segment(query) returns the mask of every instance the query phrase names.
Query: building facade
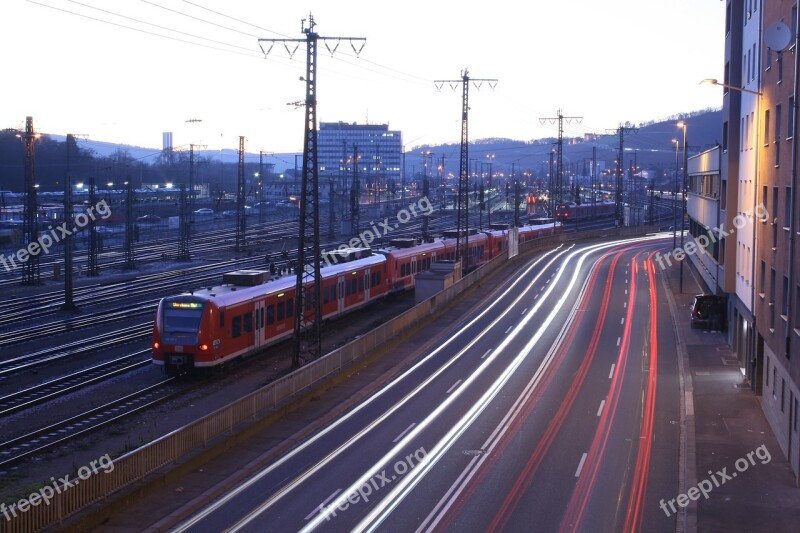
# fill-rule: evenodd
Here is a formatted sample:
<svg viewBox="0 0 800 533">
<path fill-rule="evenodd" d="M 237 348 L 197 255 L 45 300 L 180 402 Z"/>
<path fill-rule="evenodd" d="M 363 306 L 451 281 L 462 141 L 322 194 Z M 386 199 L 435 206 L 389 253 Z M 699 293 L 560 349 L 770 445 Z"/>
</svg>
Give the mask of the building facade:
<svg viewBox="0 0 800 533">
<path fill-rule="evenodd" d="M 758 160 L 758 201 L 765 215 L 755 219 L 756 243 L 755 263 L 756 271 L 754 306 L 756 317 L 757 349 L 763 349 L 762 407 L 781 446 L 796 473 L 800 472 L 800 433 L 798 429 L 798 401 L 800 377 L 800 315 L 797 311 L 800 304 L 800 272 L 797 246 L 799 242 L 796 220 L 798 213 L 795 197 L 797 167 L 795 126 L 796 118 L 795 100 L 798 90 L 795 72 L 797 67 L 796 41 L 792 40 L 782 52 L 764 46 L 761 55 L 763 81 L 761 85 L 761 127 L 757 130 Z M 796 34 L 797 6 L 796 1 L 777 0 L 766 2 L 745 2 L 763 10 L 763 26 L 767 28 L 776 23 L 784 23 Z M 745 17 L 750 13 L 747 4 L 744 9 Z"/>
<path fill-rule="evenodd" d="M 402 186 L 401 169 L 403 145 L 401 132 L 390 130 L 388 124 L 363 124 L 339 122 L 323 122 L 319 124 L 318 137 L 318 161 L 321 186 L 333 180 L 337 191 L 342 192 L 349 190 L 355 168 L 353 162 L 357 156 L 362 201 L 367 201 L 371 198 L 382 198 L 393 188 L 397 189 Z"/>
<path fill-rule="evenodd" d="M 694 243 L 695 252 L 687 255 L 711 292 L 720 295 L 730 292 L 731 287 L 725 284 L 725 266 L 720 264 L 720 235 L 714 229 L 719 228 L 722 216 L 720 196 L 721 190 L 720 170 L 721 164 L 721 147 L 718 146 L 687 159 L 687 213 L 689 221 L 689 240 Z"/>
</svg>

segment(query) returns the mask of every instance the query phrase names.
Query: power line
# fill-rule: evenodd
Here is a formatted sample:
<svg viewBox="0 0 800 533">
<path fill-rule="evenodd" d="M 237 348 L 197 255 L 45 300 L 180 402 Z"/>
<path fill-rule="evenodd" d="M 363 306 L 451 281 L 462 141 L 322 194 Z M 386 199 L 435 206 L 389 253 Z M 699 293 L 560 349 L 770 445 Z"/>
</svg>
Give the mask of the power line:
<svg viewBox="0 0 800 533">
<path fill-rule="evenodd" d="M 196 46 L 239 55 L 256 58 L 261 58 L 256 54 L 251 54 L 220 48 L 213 46 L 195 42 L 154 32 L 110 21 L 58 7 L 42 3 L 35 0 L 27 0 L 28 2 L 58 11 L 95 21 L 130 30 L 145 34 Z"/>
<path fill-rule="evenodd" d="M 191 37 L 223 45 L 248 51 L 252 49 L 223 42 L 208 38 L 203 37 L 178 30 L 173 29 L 157 24 L 138 19 L 110 11 L 74 0 L 68 0 L 72 3 L 76 4 L 105 13 L 139 23 Z M 148 3 L 147 0 L 142 0 Z"/>
</svg>

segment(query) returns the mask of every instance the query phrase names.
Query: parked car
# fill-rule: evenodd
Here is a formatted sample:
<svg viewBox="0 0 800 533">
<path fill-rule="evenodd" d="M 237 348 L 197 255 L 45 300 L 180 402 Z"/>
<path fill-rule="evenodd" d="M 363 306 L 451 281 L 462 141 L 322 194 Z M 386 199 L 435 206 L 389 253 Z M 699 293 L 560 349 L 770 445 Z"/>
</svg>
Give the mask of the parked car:
<svg viewBox="0 0 800 533">
<path fill-rule="evenodd" d="M 161 217 L 154 215 L 150 214 L 146 214 L 137 218 L 137 222 L 142 223 L 156 223 L 161 221 Z"/>
<path fill-rule="evenodd" d="M 208 208 L 201 208 L 194 211 L 194 214 L 199 215 L 214 215 L 215 213 L 212 209 Z"/>
<path fill-rule="evenodd" d="M 697 294 L 691 305 L 691 327 L 701 327 L 715 331 L 724 331 L 726 322 L 726 297 L 708 294 Z"/>
</svg>

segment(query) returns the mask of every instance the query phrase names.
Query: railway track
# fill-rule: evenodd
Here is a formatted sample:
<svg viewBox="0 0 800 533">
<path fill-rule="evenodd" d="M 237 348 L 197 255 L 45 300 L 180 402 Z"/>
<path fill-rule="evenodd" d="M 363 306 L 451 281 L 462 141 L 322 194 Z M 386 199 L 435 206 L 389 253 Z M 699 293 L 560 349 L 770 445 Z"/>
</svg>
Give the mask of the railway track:
<svg viewBox="0 0 800 533">
<path fill-rule="evenodd" d="M 57 446 L 61 446 L 78 437 L 95 431 L 103 427 L 177 395 L 182 390 L 166 387 L 176 378 L 167 378 L 160 382 L 67 419 L 0 443 L 0 468 L 5 470 L 12 465 Z"/>
<path fill-rule="evenodd" d="M 83 339 L 56 346 L 46 348 L 24 355 L 0 361 L 0 379 L 7 379 L 9 375 L 25 370 L 67 358 L 77 358 L 96 350 L 107 348 L 138 340 L 150 335 L 152 331 L 152 322 L 148 321 L 122 329 L 108 332 L 88 339 Z"/>
<path fill-rule="evenodd" d="M 37 385 L 0 397 L 0 416 L 7 416 L 11 414 L 60 397 L 88 386 L 111 378 L 115 376 L 152 364 L 150 358 L 141 359 L 145 354 L 149 355 L 151 350 L 147 349 L 123 356 Z"/>
</svg>

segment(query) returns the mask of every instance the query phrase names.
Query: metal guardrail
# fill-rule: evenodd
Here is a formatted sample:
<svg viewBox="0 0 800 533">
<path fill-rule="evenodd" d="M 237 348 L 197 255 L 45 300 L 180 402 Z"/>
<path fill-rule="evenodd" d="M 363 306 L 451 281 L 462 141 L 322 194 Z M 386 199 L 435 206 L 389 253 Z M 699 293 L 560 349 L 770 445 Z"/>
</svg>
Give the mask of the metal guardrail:
<svg viewBox="0 0 800 533">
<path fill-rule="evenodd" d="M 357 339 L 228 405 L 221 408 L 188 425 L 171 432 L 114 460 L 113 469 L 107 473 L 102 471 L 85 479 L 73 479 L 74 486 L 55 494 L 48 505 L 41 501 L 24 512 L 19 512 L 9 521 L 0 513 L 0 533 L 11 533 L 36 531 L 61 522 L 67 517 L 123 488 L 140 480 L 149 474 L 195 450 L 205 447 L 211 442 L 238 429 L 268 413 L 284 401 L 346 367 L 373 351 L 378 346 L 400 335 L 433 315 L 473 285 L 483 280 L 510 261 L 518 261 L 529 253 L 560 242 L 594 238 L 643 234 L 653 228 L 622 228 L 587 232 L 583 234 L 562 234 L 520 244 L 520 254 L 510 260 L 505 256 L 500 256 L 471 272 L 449 287 Z"/>
</svg>

